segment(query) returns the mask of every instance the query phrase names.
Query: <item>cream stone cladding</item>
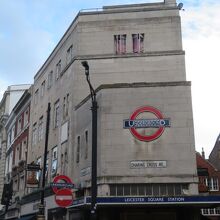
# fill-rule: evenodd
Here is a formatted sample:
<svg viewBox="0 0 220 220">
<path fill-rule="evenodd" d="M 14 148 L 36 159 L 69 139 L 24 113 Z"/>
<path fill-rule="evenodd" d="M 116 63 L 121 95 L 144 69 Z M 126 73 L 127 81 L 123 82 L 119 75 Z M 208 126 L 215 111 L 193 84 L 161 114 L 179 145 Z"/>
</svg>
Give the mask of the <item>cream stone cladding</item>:
<svg viewBox="0 0 220 220">
<path fill-rule="evenodd" d="M 68 153 L 68 165 L 65 173 L 71 175 L 75 172 L 74 161 L 74 154 L 76 139 L 76 134 L 78 130 L 74 108 L 80 101 L 88 95 L 89 91 L 81 61 L 86 59 L 89 63 L 91 80 L 95 88 L 102 84 L 111 83 L 157 82 L 167 82 L 186 81 L 185 70 L 184 50 L 182 50 L 180 17 L 178 8 L 174 5 L 169 5 L 162 3 L 156 4 L 143 4 L 128 6 L 114 7 L 104 7 L 102 11 L 80 12 L 77 16 L 51 54 L 35 76 L 34 80 L 33 93 L 32 109 L 29 140 L 32 140 L 33 126 L 43 116 L 45 135 L 46 113 L 48 102 L 51 102 L 51 117 L 48 149 L 49 161 L 49 172 L 51 167 L 51 162 L 52 148 L 58 145 L 58 174 L 61 170 L 60 166 L 61 154 Z M 54 116 L 54 105 L 59 99 L 60 103 L 60 112 L 62 116 L 63 98 L 69 93 L 69 115 L 64 119 L 60 119 L 59 126 L 55 129 L 53 124 Z M 120 55 L 116 55 L 114 51 L 114 35 L 127 34 L 127 50 L 125 54 Z M 30 142 L 28 158 L 28 162 L 36 161 L 38 157 L 43 155 L 45 141 L 44 138 L 33 146 Z M 131 35 L 137 33 L 144 33 L 144 52 L 139 54 L 132 53 L 132 40 Z M 69 125 L 68 140 L 63 144 L 61 144 L 61 127 L 66 121 Z M 67 63 L 66 58 L 67 49 L 72 45 L 73 47 L 73 54 L 71 62 Z M 56 65 L 61 59 L 61 72 L 57 81 L 55 79 Z M 48 75 L 53 70 L 53 84 L 51 88 L 47 89 Z M 40 97 L 41 84 L 45 79 L 46 87 L 44 95 Z M 36 105 L 34 102 L 34 94 L 39 89 L 39 100 Z"/>
<path fill-rule="evenodd" d="M 189 194 L 197 194 L 197 173 L 195 155 L 193 123 L 190 84 L 189 82 L 179 82 L 177 83 L 144 83 L 101 86 L 102 89 L 97 93 L 98 110 L 98 184 L 103 185 L 116 183 L 120 184 L 137 183 L 189 183 Z M 150 142 L 146 142 L 140 141 L 133 136 L 128 129 L 123 129 L 123 120 L 128 119 L 135 110 L 142 106 L 152 106 L 158 109 L 162 113 L 165 118 L 170 118 L 171 126 L 167 128 L 159 138 Z M 84 187 L 89 185 L 90 175 L 89 170 L 86 175 L 82 175 L 82 171 L 84 171 L 90 167 L 90 159 L 86 160 L 84 158 L 85 143 L 84 136 L 85 129 L 89 131 L 89 146 L 91 146 L 91 114 L 90 108 L 91 104 L 90 99 L 77 107 L 76 114 L 76 122 L 77 126 L 76 137 L 81 136 L 81 156 L 80 163 L 74 165 L 76 168 L 73 174 L 75 182 Z M 149 168 L 131 169 L 130 165 L 131 161 L 140 161 L 166 161 L 167 166 L 163 168 Z M 89 149 L 89 155 L 91 155 L 91 147 Z"/>
<path fill-rule="evenodd" d="M 118 9 L 111 8 L 98 12 L 82 12 L 79 14 L 77 27 L 78 31 L 78 59 L 86 59 L 89 63 L 91 76 L 94 87 L 98 87 L 102 83 L 135 82 L 158 82 L 181 81 L 186 80 L 185 71 L 184 51 L 182 50 L 181 31 L 179 12 L 175 7 L 169 8 L 159 4 L 151 8 L 145 8 L 139 9 L 126 7 Z M 78 103 L 81 97 L 86 96 L 85 89 L 86 83 L 80 62 L 76 61 L 74 64 L 74 68 L 76 75 L 74 82 L 74 93 L 76 98 Z M 126 34 L 127 38 L 127 44 L 126 53 L 121 55 L 116 55 L 114 51 L 114 35 Z M 136 33 L 144 33 L 144 52 L 137 54 L 132 52 L 132 34 Z"/>
</svg>

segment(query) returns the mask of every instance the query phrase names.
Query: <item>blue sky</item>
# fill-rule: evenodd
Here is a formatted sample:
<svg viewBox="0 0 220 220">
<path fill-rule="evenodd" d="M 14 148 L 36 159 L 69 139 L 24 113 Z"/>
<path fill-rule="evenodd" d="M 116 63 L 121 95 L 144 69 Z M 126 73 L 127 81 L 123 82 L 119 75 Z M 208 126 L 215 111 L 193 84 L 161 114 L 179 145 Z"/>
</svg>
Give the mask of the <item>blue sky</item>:
<svg viewBox="0 0 220 220">
<path fill-rule="evenodd" d="M 65 0 L 0 0 L 1 3 L 0 12 L 0 99 L 8 85 L 16 84 L 33 83 L 33 77 L 49 55 L 80 9 L 96 8 L 100 8 L 105 5 L 154 2 L 160 2 L 160 0 L 145 1 L 141 0 L 95 0 L 91 1 Z M 199 152 L 203 146 L 209 154 L 220 131 L 219 122 L 220 103 L 218 99 L 220 93 L 219 88 L 220 74 L 218 74 L 218 69 L 220 45 L 220 1 L 212 0 L 183 0 L 176 3 L 183 2 L 185 11 L 180 12 L 182 18 L 183 46 L 186 53 L 186 66 L 187 80 L 192 81 L 192 91 L 196 144 L 196 148 Z M 215 123 L 208 119 L 215 119 Z"/>
</svg>

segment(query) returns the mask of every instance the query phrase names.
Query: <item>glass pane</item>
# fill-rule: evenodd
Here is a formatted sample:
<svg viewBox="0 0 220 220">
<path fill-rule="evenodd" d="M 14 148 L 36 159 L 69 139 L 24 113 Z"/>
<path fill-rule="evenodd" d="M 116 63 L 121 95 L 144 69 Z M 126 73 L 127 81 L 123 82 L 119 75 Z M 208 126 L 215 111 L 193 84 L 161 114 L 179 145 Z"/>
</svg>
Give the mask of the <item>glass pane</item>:
<svg viewBox="0 0 220 220">
<path fill-rule="evenodd" d="M 117 187 L 117 196 L 123 196 L 123 186 L 119 185 Z"/>
<path fill-rule="evenodd" d="M 116 196 L 116 186 L 114 185 L 110 185 L 110 196 Z"/>
<path fill-rule="evenodd" d="M 137 185 L 131 185 L 131 195 L 138 195 L 137 190 Z"/>
<path fill-rule="evenodd" d="M 181 191 L 181 185 L 175 185 L 175 195 L 181 195 L 182 194 Z"/>
<path fill-rule="evenodd" d="M 171 184 L 167 186 L 168 191 L 168 195 L 171 196 L 175 195 L 174 194 L 174 186 Z"/>
<path fill-rule="evenodd" d="M 130 195 L 130 185 L 125 185 L 124 188 L 124 195 L 126 196 Z"/>
<path fill-rule="evenodd" d="M 147 196 L 151 196 L 152 194 L 152 185 L 151 184 L 147 184 L 146 187 L 146 194 Z"/>
<path fill-rule="evenodd" d="M 165 184 L 161 185 L 160 186 L 160 195 L 164 196 L 167 195 L 167 188 Z"/>
<path fill-rule="evenodd" d="M 138 190 L 138 195 L 145 195 L 145 185 L 139 185 Z"/>
<path fill-rule="evenodd" d="M 160 185 L 156 184 L 154 185 L 153 186 L 153 195 L 155 196 L 159 196 L 160 195 L 159 192 L 159 186 Z"/>
</svg>

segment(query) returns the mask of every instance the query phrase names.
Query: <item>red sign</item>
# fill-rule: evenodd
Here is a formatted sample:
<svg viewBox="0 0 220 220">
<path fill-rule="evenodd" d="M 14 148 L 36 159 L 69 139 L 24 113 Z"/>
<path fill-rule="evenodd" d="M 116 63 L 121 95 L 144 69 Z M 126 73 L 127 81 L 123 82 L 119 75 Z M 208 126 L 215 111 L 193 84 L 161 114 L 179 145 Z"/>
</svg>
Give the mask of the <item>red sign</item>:
<svg viewBox="0 0 220 220">
<path fill-rule="evenodd" d="M 55 198 L 55 202 L 56 202 L 58 206 L 62 207 L 66 207 L 72 204 L 73 200 L 73 198 L 72 191 L 69 189 L 64 189 L 66 188 L 62 189 L 61 189 L 56 192 Z"/>
<path fill-rule="evenodd" d="M 132 134 L 133 136 L 142 141 L 146 141 L 147 142 L 152 141 L 160 137 L 166 127 L 170 127 L 170 121 L 169 119 L 165 119 L 162 114 L 159 110 L 153 107 L 149 106 L 145 106 L 139 108 L 134 111 L 128 120 L 124 120 L 124 128 L 128 128 Z M 145 119 L 140 119 L 136 118 L 141 114 L 146 112 L 148 112 L 153 114 L 155 118 Z M 149 135 L 138 132 L 139 127 L 140 128 L 155 128 L 155 131 L 149 134 Z"/>
<path fill-rule="evenodd" d="M 55 194 L 55 202 L 56 202 L 58 206 L 62 207 L 66 207 L 72 204 L 73 200 L 73 196 L 72 192 L 70 188 L 73 188 L 74 184 L 73 184 L 71 179 L 67 176 L 63 175 L 60 175 L 55 177 L 52 184 L 52 188 Z"/>
<path fill-rule="evenodd" d="M 52 188 L 55 194 L 56 194 L 59 189 L 59 185 L 62 185 L 61 188 L 73 188 L 74 185 L 71 179 L 67 176 L 63 175 L 58 175 L 60 176 L 56 176 L 54 179 L 52 185 L 51 183 L 52 187 Z M 65 182 L 65 184 L 61 183 L 62 184 L 58 184 L 61 182 Z"/>
</svg>

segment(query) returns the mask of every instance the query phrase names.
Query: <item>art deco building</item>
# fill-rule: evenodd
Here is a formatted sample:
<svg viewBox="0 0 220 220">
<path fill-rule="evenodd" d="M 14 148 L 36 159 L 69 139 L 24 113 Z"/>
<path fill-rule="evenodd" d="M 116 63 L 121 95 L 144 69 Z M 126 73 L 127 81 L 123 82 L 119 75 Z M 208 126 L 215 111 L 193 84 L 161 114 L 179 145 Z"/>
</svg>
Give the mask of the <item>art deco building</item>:
<svg viewBox="0 0 220 220">
<path fill-rule="evenodd" d="M 175 0 L 165 0 L 164 2 L 126 5 L 106 6 L 99 10 L 84 10 L 80 11 L 51 54 L 34 77 L 28 156 L 28 162 L 42 165 L 44 153 L 48 102 L 51 105 L 46 177 L 48 186 L 45 192 L 45 203 L 47 219 L 88 219 L 91 188 L 91 146 L 92 140 L 91 101 L 88 95 L 89 89 L 81 62 L 86 60 L 89 64 L 91 82 L 97 93 L 98 109 L 98 128 L 97 161 L 98 165 L 97 176 L 98 190 L 97 211 L 99 218 L 104 220 L 113 219 L 127 220 L 135 218 L 142 219 L 199 219 L 200 198 L 198 194 L 198 184 L 194 138 L 190 82 L 186 81 L 185 64 L 185 53 L 182 47 L 181 24 L 178 7 Z M 59 208 L 49 186 L 56 175 L 67 175 L 72 179 L 75 185 L 75 197 L 73 203 L 66 209 Z M 38 206 L 40 197 L 39 190 L 33 191 L 22 199 L 20 213 L 21 218 L 33 217 L 38 211 Z M 211 203 L 207 197 L 206 204 Z"/>
</svg>

